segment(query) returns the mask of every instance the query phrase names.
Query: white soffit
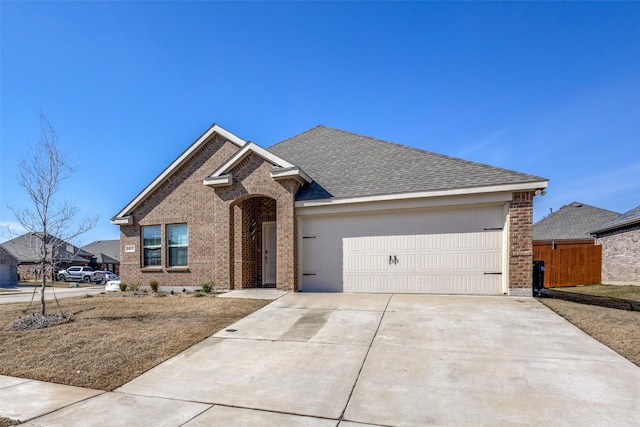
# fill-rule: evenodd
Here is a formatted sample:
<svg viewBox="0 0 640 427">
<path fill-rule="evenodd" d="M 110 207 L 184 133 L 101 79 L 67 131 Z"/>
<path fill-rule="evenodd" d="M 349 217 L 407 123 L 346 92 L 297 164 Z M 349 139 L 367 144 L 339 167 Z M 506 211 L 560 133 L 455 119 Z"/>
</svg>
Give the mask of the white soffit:
<svg viewBox="0 0 640 427">
<path fill-rule="evenodd" d="M 206 131 L 173 162 L 141 192 L 123 209 L 110 221 L 115 225 L 123 225 L 122 223 L 131 211 L 170 176 L 174 171 L 180 167 L 208 140 L 210 136 L 216 133 L 228 141 L 239 147 L 243 147 L 249 143 L 216 124 L 214 124 Z"/>
</svg>

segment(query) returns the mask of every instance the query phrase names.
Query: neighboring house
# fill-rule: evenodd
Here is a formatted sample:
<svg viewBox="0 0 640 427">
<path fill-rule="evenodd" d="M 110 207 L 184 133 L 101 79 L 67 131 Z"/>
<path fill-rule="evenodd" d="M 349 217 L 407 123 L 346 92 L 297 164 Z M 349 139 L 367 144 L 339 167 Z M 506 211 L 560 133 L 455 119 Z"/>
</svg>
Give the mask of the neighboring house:
<svg viewBox="0 0 640 427">
<path fill-rule="evenodd" d="M 42 259 L 41 250 L 42 233 L 27 233 L 3 243 L 0 245 L 16 259 L 18 263 L 18 280 L 36 280 L 41 277 L 41 270 L 40 260 Z M 88 265 L 93 255 L 54 236 L 49 236 L 47 241 L 48 255 L 49 262 L 53 264 L 56 271 L 72 265 Z M 52 277 L 53 271 L 47 271 L 49 277 Z"/>
<path fill-rule="evenodd" d="M 155 279 L 162 286 L 190 286 L 211 283 L 219 290 L 269 286 L 284 290 L 347 292 L 386 292 L 531 295 L 533 197 L 549 184 L 544 178 L 454 158 L 339 130 L 319 126 L 265 149 L 213 125 L 114 217 L 111 223 L 120 226 L 121 254 L 121 275 L 124 281 L 146 284 Z"/>
<path fill-rule="evenodd" d="M 600 225 L 592 231 L 597 243 L 602 246 L 602 282 L 613 281 L 619 281 L 640 282 L 640 205 L 610 221 Z"/>
<path fill-rule="evenodd" d="M 572 202 L 534 224 L 533 229 L 533 241 L 534 261 L 544 261 L 544 287 L 557 287 L 596 284 L 601 282 L 602 268 L 602 247 L 595 245 L 595 239 L 589 232 L 599 225 L 619 216 L 618 213 L 577 202 Z"/>
<path fill-rule="evenodd" d="M 96 270 L 107 270 L 119 274 L 120 254 L 120 240 L 103 240 L 101 241 L 96 241 L 87 245 L 82 247 L 83 250 L 92 254 L 94 254 L 90 264 Z"/>
<path fill-rule="evenodd" d="M 18 262 L 16 258 L 0 245 L 0 286 L 13 286 L 17 284 L 18 280 Z"/>
<path fill-rule="evenodd" d="M 619 213 L 603 209 L 578 202 L 572 202 L 547 216 L 533 225 L 533 238 L 534 246 L 547 246 L 553 248 L 573 246 L 586 244 L 594 246 L 595 238 L 589 233 L 600 225 L 616 218 L 620 215 Z"/>
</svg>

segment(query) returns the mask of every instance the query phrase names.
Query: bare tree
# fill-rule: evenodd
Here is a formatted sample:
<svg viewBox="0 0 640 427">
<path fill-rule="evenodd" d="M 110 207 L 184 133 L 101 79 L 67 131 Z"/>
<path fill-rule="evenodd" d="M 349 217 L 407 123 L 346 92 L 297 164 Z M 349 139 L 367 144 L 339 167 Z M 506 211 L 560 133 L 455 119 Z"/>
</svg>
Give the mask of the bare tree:
<svg viewBox="0 0 640 427">
<path fill-rule="evenodd" d="M 29 147 L 31 152 L 29 156 L 19 161 L 17 183 L 26 190 L 32 205 L 21 209 L 10 207 L 20 225 L 37 240 L 36 254 L 42 278 L 41 289 L 41 314 L 46 315 L 45 290 L 48 272 L 53 272 L 55 265 L 60 259 L 61 245 L 71 241 L 81 234 L 96 226 L 98 218 L 97 214 L 77 221 L 78 208 L 65 201 L 59 204 L 55 197 L 59 190 L 61 182 L 70 177 L 75 170 L 68 164 L 65 153 L 59 150 L 57 134 L 41 111 L 40 115 L 41 131 L 41 138 L 34 147 Z"/>
</svg>

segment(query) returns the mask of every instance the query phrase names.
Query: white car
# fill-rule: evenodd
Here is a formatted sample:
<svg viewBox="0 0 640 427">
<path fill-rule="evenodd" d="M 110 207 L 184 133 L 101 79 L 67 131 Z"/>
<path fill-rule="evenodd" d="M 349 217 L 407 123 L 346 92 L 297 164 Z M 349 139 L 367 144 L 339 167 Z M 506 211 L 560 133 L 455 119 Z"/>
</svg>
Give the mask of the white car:
<svg viewBox="0 0 640 427">
<path fill-rule="evenodd" d="M 101 283 L 105 283 L 111 280 L 117 280 L 118 276 L 114 273 L 109 271 L 97 271 L 95 272 L 96 274 L 98 279 L 101 280 Z"/>
<path fill-rule="evenodd" d="M 116 276 L 115 279 L 107 281 L 106 285 L 105 286 L 105 290 L 106 292 L 113 291 L 120 291 L 120 287 L 121 281 L 119 276 Z"/>
</svg>

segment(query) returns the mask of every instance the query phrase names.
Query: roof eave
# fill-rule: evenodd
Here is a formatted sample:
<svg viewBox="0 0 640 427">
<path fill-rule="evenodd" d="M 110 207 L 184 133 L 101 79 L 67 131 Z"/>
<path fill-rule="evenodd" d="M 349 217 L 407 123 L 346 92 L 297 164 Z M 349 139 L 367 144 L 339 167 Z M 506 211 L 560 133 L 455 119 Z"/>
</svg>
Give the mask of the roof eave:
<svg viewBox="0 0 640 427">
<path fill-rule="evenodd" d="M 312 179 L 303 171 L 297 167 L 290 168 L 279 169 L 271 171 L 270 175 L 275 181 L 280 180 L 287 179 L 291 178 L 297 181 L 301 184 L 308 184 L 312 182 Z"/>
<path fill-rule="evenodd" d="M 220 187 L 227 186 L 231 185 L 232 181 L 232 174 L 230 173 L 225 175 L 213 177 L 213 176 L 208 177 L 203 180 L 203 185 L 211 187 Z"/>
<path fill-rule="evenodd" d="M 132 225 L 133 223 L 133 215 L 126 215 L 128 216 L 123 216 L 119 217 L 117 216 L 111 219 L 110 221 L 112 225 L 119 225 L 117 226 L 124 225 Z"/>
<path fill-rule="evenodd" d="M 296 207 L 306 207 L 326 205 L 333 205 L 355 203 L 372 202 L 396 200 L 402 200 L 422 198 L 440 197 L 494 193 L 498 193 L 541 190 L 548 187 L 548 180 L 525 183 L 496 185 L 481 187 L 465 188 L 444 190 L 404 193 L 384 194 L 380 195 L 351 197 L 306 200 L 294 202 Z"/>
<path fill-rule="evenodd" d="M 625 221 L 618 222 L 618 223 L 603 227 L 597 229 L 590 232 L 590 234 L 596 236 L 597 234 L 601 234 L 605 232 L 612 231 L 620 228 L 624 228 L 633 225 L 640 224 L 640 218 L 632 218 Z"/>
</svg>

